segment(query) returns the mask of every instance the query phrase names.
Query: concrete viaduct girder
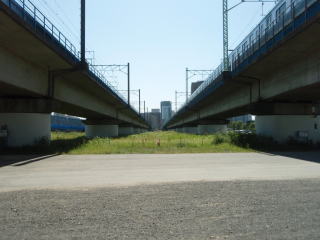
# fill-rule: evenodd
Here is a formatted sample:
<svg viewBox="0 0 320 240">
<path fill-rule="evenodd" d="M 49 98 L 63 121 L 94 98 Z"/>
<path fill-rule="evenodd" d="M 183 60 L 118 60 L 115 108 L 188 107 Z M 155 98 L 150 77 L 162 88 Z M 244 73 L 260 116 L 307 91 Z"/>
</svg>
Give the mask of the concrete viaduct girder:
<svg viewBox="0 0 320 240">
<path fill-rule="evenodd" d="M 287 115 L 288 120 L 290 116 L 303 115 L 307 118 L 313 117 L 315 123 L 311 126 L 316 126 L 319 118 L 314 118 L 315 114 L 319 114 L 317 111 L 320 100 L 320 45 L 318 44 L 320 41 L 320 16 L 318 15 L 313 21 L 304 26 L 284 39 L 281 43 L 270 49 L 261 57 L 237 73 L 225 72 L 212 83 L 203 93 L 196 97 L 183 108 L 164 126 L 169 129 L 175 129 L 189 124 L 198 125 L 202 119 L 206 119 L 217 120 L 245 114 L 268 115 Z M 320 132 L 315 139 L 320 139 Z"/>
<path fill-rule="evenodd" d="M 0 63 L 1 67 L 0 80 L 0 111 L 2 119 L 0 117 L 0 125 L 11 125 L 7 122 L 4 122 L 4 114 L 23 113 L 27 114 L 32 113 L 39 113 L 48 114 L 54 111 L 61 113 L 78 116 L 94 120 L 110 120 L 119 122 L 119 124 L 128 124 L 133 127 L 145 129 L 149 127 L 145 120 L 108 86 L 104 83 L 92 72 L 87 69 L 79 68 L 79 61 L 69 52 L 51 38 L 43 31 L 39 31 L 32 26 L 21 17 L 9 9 L 4 3 L 0 1 Z"/>
</svg>

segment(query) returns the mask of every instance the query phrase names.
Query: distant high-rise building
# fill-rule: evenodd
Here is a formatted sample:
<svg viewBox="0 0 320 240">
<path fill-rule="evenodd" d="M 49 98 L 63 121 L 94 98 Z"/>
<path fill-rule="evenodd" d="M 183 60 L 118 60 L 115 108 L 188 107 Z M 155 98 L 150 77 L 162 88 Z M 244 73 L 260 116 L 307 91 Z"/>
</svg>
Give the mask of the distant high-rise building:
<svg viewBox="0 0 320 240">
<path fill-rule="evenodd" d="M 170 119 L 172 115 L 172 105 L 171 101 L 162 101 L 161 104 L 161 118 L 162 122 L 164 122 Z"/>
<path fill-rule="evenodd" d="M 161 126 L 161 116 L 160 109 L 153 109 L 152 108 L 151 113 L 147 114 L 149 115 L 149 119 L 148 119 L 151 126 L 152 130 L 159 130 Z"/>
</svg>

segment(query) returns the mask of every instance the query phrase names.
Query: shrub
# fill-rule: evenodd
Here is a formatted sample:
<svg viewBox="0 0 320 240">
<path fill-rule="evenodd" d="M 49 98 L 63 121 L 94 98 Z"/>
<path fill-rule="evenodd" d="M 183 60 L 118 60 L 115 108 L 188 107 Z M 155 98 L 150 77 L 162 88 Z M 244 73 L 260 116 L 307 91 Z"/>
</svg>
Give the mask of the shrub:
<svg viewBox="0 0 320 240">
<path fill-rule="evenodd" d="M 230 138 L 228 134 L 217 134 L 214 138 L 212 144 L 217 145 L 219 145 L 225 143 L 230 142 Z"/>
<path fill-rule="evenodd" d="M 276 141 L 271 137 L 267 136 L 256 135 L 255 133 L 246 134 L 240 133 L 235 133 L 231 132 L 233 133 L 229 133 L 231 139 L 231 143 L 238 146 L 246 148 L 266 149 L 274 149 L 278 147 L 278 145 Z"/>
</svg>

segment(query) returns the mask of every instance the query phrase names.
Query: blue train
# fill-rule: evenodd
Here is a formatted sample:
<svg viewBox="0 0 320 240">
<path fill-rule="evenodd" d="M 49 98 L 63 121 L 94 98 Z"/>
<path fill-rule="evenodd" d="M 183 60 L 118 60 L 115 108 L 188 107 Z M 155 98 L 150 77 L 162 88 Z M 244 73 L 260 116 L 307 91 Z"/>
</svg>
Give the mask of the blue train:
<svg viewBox="0 0 320 240">
<path fill-rule="evenodd" d="M 76 117 L 60 114 L 55 113 L 51 115 L 51 130 L 54 131 L 68 131 L 66 132 L 76 131 L 83 132 L 85 129 L 85 127 L 83 123 L 82 122 L 83 119 Z"/>
</svg>

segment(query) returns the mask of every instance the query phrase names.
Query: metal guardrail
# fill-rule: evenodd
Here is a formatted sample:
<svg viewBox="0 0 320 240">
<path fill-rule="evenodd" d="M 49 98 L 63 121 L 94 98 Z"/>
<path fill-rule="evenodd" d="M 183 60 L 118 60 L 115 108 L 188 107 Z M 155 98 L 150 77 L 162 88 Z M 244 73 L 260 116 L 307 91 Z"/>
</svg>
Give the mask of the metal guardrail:
<svg viewBox="0 0 320 240">
<path fill-rule="evenodd" d="M 80 52 L 76 48 L 67 38 L 40 10 L 29 0 L 0 0 L 2 2 L 8 6 L 12 11 L 23 19 L 27 23 L 37 31 L 42 31 L 49 36 L 58 44 L 72 56 L 76 61 L 80 61 Z M 101 72 L 91 65 L 89 65 L 89 71 L 99 79 L 101 83 L 105 84 L 109 88 L 119 97 L 125 102 L 127 102 L 126 98 L 112 85 L 110 83 Z M 132 109 L 137 113 L 139 112 L 131 105 Z"/>
<path fill-rule="evenodd" d="M 269 40 L 273 38 L 277 34 L 290 24 L 299 16 L 305 12 L 311 5 L 319 0 L 292 0 L 290 6 L 285 6 L 281 11 L 277 17 L 268 22 L 266 26 L 266 22 L 269 17 L 275 15 L 275 11 L 279 9 L 286 2 L 283 0 L 277 3 L 277 4 L 260 22 L 247 36 L 229 55 L 230 63 L 229 68 L 231 72 L 236 71 L 241 63 L 249 57 L 251 56 L 259 49 Z M 213 82 L 221 75 L 224 69 L 223 63 L 221 63 L 206 80 L 199 87 L 178 110 L 175 115 L 182 109 L 188 105 L 194 98 L 200 94 Z"/>
</svg>

